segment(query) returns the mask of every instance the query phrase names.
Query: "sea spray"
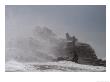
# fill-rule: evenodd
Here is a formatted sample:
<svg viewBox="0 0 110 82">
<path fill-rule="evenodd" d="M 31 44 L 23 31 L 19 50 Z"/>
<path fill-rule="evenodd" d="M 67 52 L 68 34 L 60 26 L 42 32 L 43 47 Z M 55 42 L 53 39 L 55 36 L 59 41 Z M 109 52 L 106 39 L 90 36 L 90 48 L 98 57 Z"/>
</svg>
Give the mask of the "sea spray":
<svg viewBox="0 0 110 82">
<path fill-rule="evenodd" d="M 14 60 L 13 59 L 17 61 L 24 62 L 41 62 L 52 61 L 59 55 L 65 54 L 61 52 L 61 48 L 60 47 L 65 45 L 61 44 L 63 43 L 63 39 L 58 38 L 56 34 L 53 31 L 46 27 L 42 28 L 43 27 L 37 27 L 33 29 L 32 32 L 30 31 L 32 33 L 31 36 L 27 37 L 26 35 L 26 37 L 22 35 L 21 37 L 16 37 L 15 39 L 9 38 L 7 42 L 6 40 L 6 62 L 10 60 Z M 8 37 L 7 35 L 6 38 Z"/>
</svg>

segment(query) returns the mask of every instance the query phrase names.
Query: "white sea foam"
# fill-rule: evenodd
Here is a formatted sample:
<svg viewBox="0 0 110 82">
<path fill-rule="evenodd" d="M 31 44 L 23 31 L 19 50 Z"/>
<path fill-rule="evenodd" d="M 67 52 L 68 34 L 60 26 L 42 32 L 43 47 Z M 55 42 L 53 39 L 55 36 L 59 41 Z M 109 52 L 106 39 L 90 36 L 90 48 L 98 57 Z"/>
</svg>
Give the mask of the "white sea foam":
<svg viewBox="0 0 110 82">
<path fill-rule="evenodd" d="M 36 62 L 32 63 L 22 63 L 15 61 L 10 61 L 6 63 L 6 71 L 9 72 L 20 72 L 18 71 L 23 72 L 102 72 L 106 71 L 106 68 L 101 66 L 97 66 L 85 65 L 77 64 L 73 62 L 67 61 L 53 62 L 47 62 L 43 63 L 39 62 L 41 63 Z"/>
</svg>

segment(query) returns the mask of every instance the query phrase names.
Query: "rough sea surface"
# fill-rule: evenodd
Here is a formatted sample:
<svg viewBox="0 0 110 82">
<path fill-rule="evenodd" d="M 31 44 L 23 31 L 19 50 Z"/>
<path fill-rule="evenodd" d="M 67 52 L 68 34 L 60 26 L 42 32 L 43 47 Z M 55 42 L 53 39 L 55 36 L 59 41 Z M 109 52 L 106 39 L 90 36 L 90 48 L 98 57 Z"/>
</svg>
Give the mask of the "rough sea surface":
<svg viewBox="0 0 110 82">
<path fill-rule="evenodd" d="M 101 66 L 97 66 L 85 65 L 78 64 L 70 61 L 66 61 L 52 62 L 48 62 L 42 63 L 44 62 L 40 63 L 42 62 L 38 63 L 39 62 L 30 63 L 22 63 L 15 61 L 10 61 L 6 63 L 6 68 L 5 66 L 6 72 L 105 72 L 106 70 L 106 68 Z"/>
</svg>

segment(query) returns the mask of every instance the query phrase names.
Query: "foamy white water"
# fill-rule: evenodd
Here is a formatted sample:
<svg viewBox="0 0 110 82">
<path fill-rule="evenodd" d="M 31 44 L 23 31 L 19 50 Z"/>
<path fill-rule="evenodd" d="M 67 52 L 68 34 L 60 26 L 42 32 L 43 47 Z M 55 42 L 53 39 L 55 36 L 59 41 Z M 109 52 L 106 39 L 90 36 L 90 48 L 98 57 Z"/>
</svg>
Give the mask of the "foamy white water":
<svg viewBox="0 0 110 82">
<path fill-rule="evenodd" d="M 101 66 L 97 66 L 85 65 L 77 64 L 73 62 L 69 61 L 65 61 L 53 62 L 48 62 L 42 63 L 44 62 L 40 63 L 36 62 L 32 63 L 22 63 L 15 61 L 10 61 L 6 63 L 6 72 L 105 72 L 106 70 L 106 68 Z"/>
</svg>

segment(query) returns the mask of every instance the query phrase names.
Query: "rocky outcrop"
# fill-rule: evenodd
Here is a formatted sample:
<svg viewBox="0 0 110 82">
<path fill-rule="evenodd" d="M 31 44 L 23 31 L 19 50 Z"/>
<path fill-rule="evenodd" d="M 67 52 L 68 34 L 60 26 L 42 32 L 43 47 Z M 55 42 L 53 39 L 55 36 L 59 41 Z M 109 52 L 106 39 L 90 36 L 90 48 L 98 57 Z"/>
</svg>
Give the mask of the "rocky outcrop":
<svg viewBox="0 0 110 82">
<path fill-rule="evenodd" d="M 81 64 L 93 65 L 98 66 L 106 66 L 106 61 L 104 61 L 100 59 L 97 58 L 95 51 L 89 44 L 78 42 L 78 40 L 74 37 L 76 36 L 70 37 L 72 36 L 69 36 L 68 32 L 66 35 L 67 41 L 66 39 L 66 44 L 65 51 L 64 51 L 67 55 L 66 56 L 58 57 L 58 60 L 64 60 L 71 61 Z"/>
<path fill-rule="evenodd" d="M 98 59 L 93 48 L 88 44 L 82 43 L 77 43 L 79 44 L 75 46 L 77 47 L 74 48 L 76 48 L 76 52 L 78 56 L 78 63 L 82 64 L 86 64 L 100 66 L 106 66 L 106 62 L 100 59 Z"/>
<path fill-rule="evenodd" d="M 75 48 L 77 49 L 75 49 L 79 58 L 78 59 L 78 63 L 92 64 L 94 60 L 97 60 L 97 57 L 94 50 L 93 49 L 90 45 L 82 43 L 78 43 L 78 46 L 77 44 Z"/>
</svg>

